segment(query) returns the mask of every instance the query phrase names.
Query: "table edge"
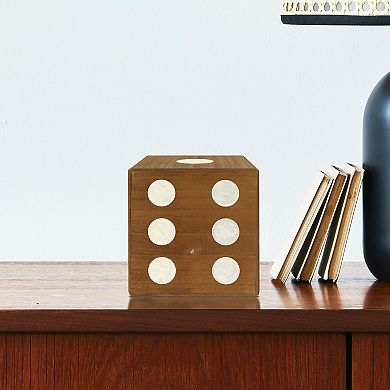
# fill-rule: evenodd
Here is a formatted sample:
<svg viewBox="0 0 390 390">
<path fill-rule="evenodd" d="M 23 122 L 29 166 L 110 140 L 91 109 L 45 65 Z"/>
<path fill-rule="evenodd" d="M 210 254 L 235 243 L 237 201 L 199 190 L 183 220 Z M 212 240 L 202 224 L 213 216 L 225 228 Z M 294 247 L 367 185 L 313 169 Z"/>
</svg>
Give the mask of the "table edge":
<svg viewBox="0 0 390 390">
<path fill-rule="evenodd" d="M 0 310 L 0 332 L 101 332 L 108 333 L 131 332 L 226 332 L 299 333 L 383 333 L 390 332 L 390 311 L 371 309 L 367 310 L 357 309 L 333 310 L 328 309 L 312 310 L 293 309 L 289 310 L 271 309 L 258 310 L 242 309 L 131 309 L 103 309 L 95 310 L 81 309 L 55 310 L 51 309 L 33 310 Z"/>
</svg>

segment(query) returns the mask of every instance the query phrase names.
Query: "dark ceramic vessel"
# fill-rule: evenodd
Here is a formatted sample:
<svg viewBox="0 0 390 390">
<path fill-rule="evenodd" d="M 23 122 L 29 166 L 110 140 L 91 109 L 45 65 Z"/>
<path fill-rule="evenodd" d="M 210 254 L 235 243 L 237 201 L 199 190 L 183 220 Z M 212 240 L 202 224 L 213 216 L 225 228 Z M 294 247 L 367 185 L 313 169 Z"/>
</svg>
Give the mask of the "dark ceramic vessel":
<svg viewBox="0 0 390 390">
<path fill-rule="evenodd" d="M 369 97 L 364 114 L 363 135 L 363 166 L 365 170 L 363 185 L 363 244 L 365 260 L 369 269 L 376 278 L 385 281 L 390 281 L 390 72 L 380 80 Z"/>
</svg>

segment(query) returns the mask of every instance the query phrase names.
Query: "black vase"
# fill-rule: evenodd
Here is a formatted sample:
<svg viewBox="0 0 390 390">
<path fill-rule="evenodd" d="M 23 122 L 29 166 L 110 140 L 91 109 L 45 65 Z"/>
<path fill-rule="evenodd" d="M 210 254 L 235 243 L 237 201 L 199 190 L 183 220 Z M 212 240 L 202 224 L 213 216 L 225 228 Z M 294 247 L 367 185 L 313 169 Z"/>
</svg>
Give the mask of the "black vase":
<svg viewBox="0 0 390 390">
<path fill-rule="evenodd" d="M 383 281 L 390 281 L 390 72 L 381 79 L 374 89 L 369 98 L 365 108 L 363 128 L 363 166 L 365 170 L 363 185 L 363 247 L 365 260 L 369 269 L 376 278 Z"/>
</svg>

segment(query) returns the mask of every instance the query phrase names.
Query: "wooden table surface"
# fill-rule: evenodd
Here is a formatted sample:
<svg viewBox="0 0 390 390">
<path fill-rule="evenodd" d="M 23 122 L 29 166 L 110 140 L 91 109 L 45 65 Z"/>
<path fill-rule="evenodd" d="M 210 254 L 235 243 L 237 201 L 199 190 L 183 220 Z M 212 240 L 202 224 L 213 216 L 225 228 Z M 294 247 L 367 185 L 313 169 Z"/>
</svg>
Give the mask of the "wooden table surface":
<svg viewBox="0 0 390 390">
<path fill-rule="evenodd" d="M 390 332 L 390 283 L 378 283 L 367 269 L 364 263 L 344 263 L 338 284 L 321 283 L 314 279 L 312 285 L 295 283 L 289 280 L 285 286 L 270 280 L 269 271 L 270 263 L 261 263 L 260 298 L 129 298 L 127 291 L 127 262 L 0 262 L 0 332 L 69 332 L 167 332 L 218 331 L 243 332 Z"/>
</svg>

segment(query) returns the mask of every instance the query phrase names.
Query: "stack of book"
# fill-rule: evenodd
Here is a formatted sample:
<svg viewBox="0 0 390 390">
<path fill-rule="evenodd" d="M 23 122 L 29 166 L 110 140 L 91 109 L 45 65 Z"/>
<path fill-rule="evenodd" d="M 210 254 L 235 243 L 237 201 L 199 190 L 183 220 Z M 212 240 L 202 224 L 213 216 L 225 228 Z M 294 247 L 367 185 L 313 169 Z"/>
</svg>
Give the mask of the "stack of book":
<svg viewBox="0 0 390 390">
<path fill-rule="evenodd" d="M 355 208 L 358 198 L 363 178 L 364 170 L 352 164 L 348 164 L 344 169 L 331 166 L 327 172 L 318 171 L 305 198 L 303 204 L 286 243 L 276 259 L 271 269 L 271 276 L 285 283 L 291 272 L 297 281 L 311 282 L 319 262 L 318 273 L 322 279 L 336 282 L 339 276 L 349 232 Z"/>
</svg>

